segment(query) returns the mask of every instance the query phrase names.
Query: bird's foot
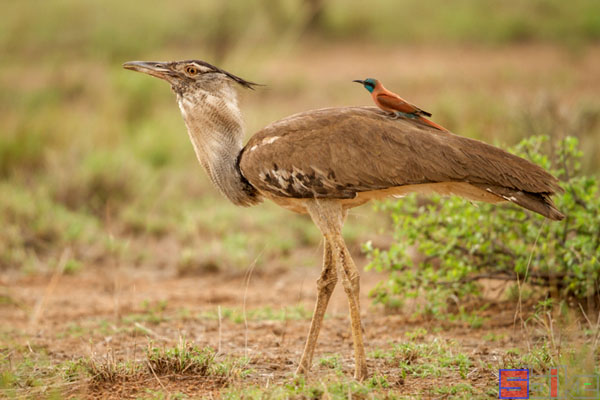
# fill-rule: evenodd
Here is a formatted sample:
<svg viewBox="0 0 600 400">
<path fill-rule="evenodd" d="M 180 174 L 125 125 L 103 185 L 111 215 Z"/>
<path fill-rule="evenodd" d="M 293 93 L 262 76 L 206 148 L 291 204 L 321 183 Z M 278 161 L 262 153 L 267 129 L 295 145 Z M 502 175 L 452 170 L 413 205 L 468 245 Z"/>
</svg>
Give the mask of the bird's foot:
<svg viewBox="0 0 600 400">
<path fill-rule="evenodd" d="M 296 376 L 301 376 L 299 375 L 307 376 L 310 368 L 302 363 L 300 363 L 297 368 L 294 374 Z"/>
<path fill-rule="evenodd" d="M 356 380 L 360 382 L 366 380 L 368 377 L 368 372 L 367 367 L 365 362 L 364 364 L 360 365 L 356 365 L 354 377 L 355 379 Z"/>
</svg>

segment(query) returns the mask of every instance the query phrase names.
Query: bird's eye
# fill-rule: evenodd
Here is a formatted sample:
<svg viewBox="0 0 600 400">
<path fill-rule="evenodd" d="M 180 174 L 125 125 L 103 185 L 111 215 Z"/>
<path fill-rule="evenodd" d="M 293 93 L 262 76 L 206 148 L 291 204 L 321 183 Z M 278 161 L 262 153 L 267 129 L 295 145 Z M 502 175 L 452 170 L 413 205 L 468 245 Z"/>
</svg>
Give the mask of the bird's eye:
<svg viewBox="0 0 600 400">
<path fill-rule="evenodd" d="M 185 68 L 185 72 L 188 74 L 193 76 L 194 75 L 198 74 L 199 71 L 198 68 L 197 68 L 193 66 L 188 66 L 186 67 Z"/>
</svg>

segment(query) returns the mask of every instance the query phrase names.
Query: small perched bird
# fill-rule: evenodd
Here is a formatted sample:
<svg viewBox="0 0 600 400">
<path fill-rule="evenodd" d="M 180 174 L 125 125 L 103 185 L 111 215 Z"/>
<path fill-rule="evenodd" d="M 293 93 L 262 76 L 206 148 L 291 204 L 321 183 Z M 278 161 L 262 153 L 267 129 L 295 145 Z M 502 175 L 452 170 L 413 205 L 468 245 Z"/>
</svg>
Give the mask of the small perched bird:
<svg viewBox="0 0 600 400">
<path fill-rule="evenodd" d="M 432 114 L 419 108 L 403 99 L 398 95 L 386 89 L 377 79 L 368 78 L 364 80 L 356 80 L 352 81 L 362 84 L 371 93 L 373 100 L 378 107 L 384 111 L 391 113 L 396 117 L 401 116 L 418 120 L 437 129 L 444 131 L 448 131 L 447 129 L 425 118 L 425 117 L 431 117 Z"/>
<path fill-rule="evenodd" d="M 486 143 L 449 133 L 441 135 L 438 129 L 409 118 L 392 120 L 375 107 L 344 107 L 305 111 L 272 123 L 253 135 L 245 145 L 242 117 L 238 104 L 236 87 L 251 88 L 256 84 L 201 60 L 185 60 L 173 62 L 126 62 L 124 68 L 146 74 L 168 81 L 176 95 L 178 104 L 199 162 L 217 188 L 233 203 L 240 206 L 251 206 L 268 199 L 289 210 L 310 216 L 323 235 L 323 270 L 317 282 L 318 293 L 306 343 L 297 370 L 301 374 L 308 374 L 329 300 L 340 276 L 348 300 L 355 359 L 355 379 L 364 380 L 368 375 L 361 320 L 360 295 L 360 275 L 344 241 L 342 230 L 348 211 L 369 201 L 412 192 L 450 194 L 490 203 L 511 202 L 553 220 L 561 220 L 565 216 L 554 206 L 551 196 L 562 191 L 557 179 L 535 164 Z M 411 111 L 415 116 L 419 109 L 404 102 L 405 107 L 393 109 Z"/>
</svg>

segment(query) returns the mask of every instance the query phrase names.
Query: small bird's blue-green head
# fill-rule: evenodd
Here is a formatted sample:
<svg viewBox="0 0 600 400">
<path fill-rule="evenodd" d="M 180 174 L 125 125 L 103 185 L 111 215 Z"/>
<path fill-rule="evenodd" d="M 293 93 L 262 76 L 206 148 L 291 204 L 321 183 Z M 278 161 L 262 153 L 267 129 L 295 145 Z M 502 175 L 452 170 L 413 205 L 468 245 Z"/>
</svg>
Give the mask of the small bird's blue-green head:
<svg viewBox="0 0 600 400">
<path fill-rule="evenodd" d="M 368 78 L 363 81 L 364 80 L 354 80 L 353 82 L 361 83 L 371 94 L 378 82 L 376 79 L 370 78 Z"/>
</svg>

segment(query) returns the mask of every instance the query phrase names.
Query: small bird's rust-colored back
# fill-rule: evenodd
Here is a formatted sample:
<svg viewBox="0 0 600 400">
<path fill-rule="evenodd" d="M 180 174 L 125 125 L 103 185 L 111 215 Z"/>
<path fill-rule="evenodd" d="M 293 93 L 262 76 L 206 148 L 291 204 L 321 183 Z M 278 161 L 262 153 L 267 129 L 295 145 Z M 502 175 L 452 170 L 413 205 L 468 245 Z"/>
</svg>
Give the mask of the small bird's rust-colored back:
<svg viewBox="0 0 600 400">
<path fill-rule="evenodd" d="M 398 96 L 392 93 L 378 92 L 374 91 L 372 96 L 375 102 L 382 110 L 390 112 L 394 112 L 399 111 L 408 114 L 412 114 L 430 117 L 433 115 L 410 103 Z"/>
<path fill-rule="evenodd" d="M 413 119 L 439 130 L 447 132 L 447 129 L 426 118 L 432 116 L 432 114 L 408 102 L 397 94 L 392 92 L 385 88 L 381 82 L 372 78 L 368 78 L 365 80 L 355 80 L 352 82 L 360 83 L 369 91 L 374 102 L 379 108 L 386 112 L 391 113 L 394 117 L 403 116 Z"/>
<path fill-rule="evenodd" d="M 384 113 L 373 107 L 348 107 L 316 110 L 294 115 L 269 125 L 252 137 L 241 153 L 239 163 L 243 175 L 256 189 L 270 197 L 297 198 L 323 198 L 352 199 L 364 192 L 387 191 L 391 188 L 413 186 L 417 192 L 418 185 L 452 182 L 471 185 L 475 190 L 491 193 L 501 200 L 510 201 L 553 219 L 560 219 L 564 216 L 553 206 L 550 196 L 562 190 L 557 179 L 535 164 L 495 147 L 479 141 L 440 131 L 407 119 L 390 120 Z"/>
</svg>

